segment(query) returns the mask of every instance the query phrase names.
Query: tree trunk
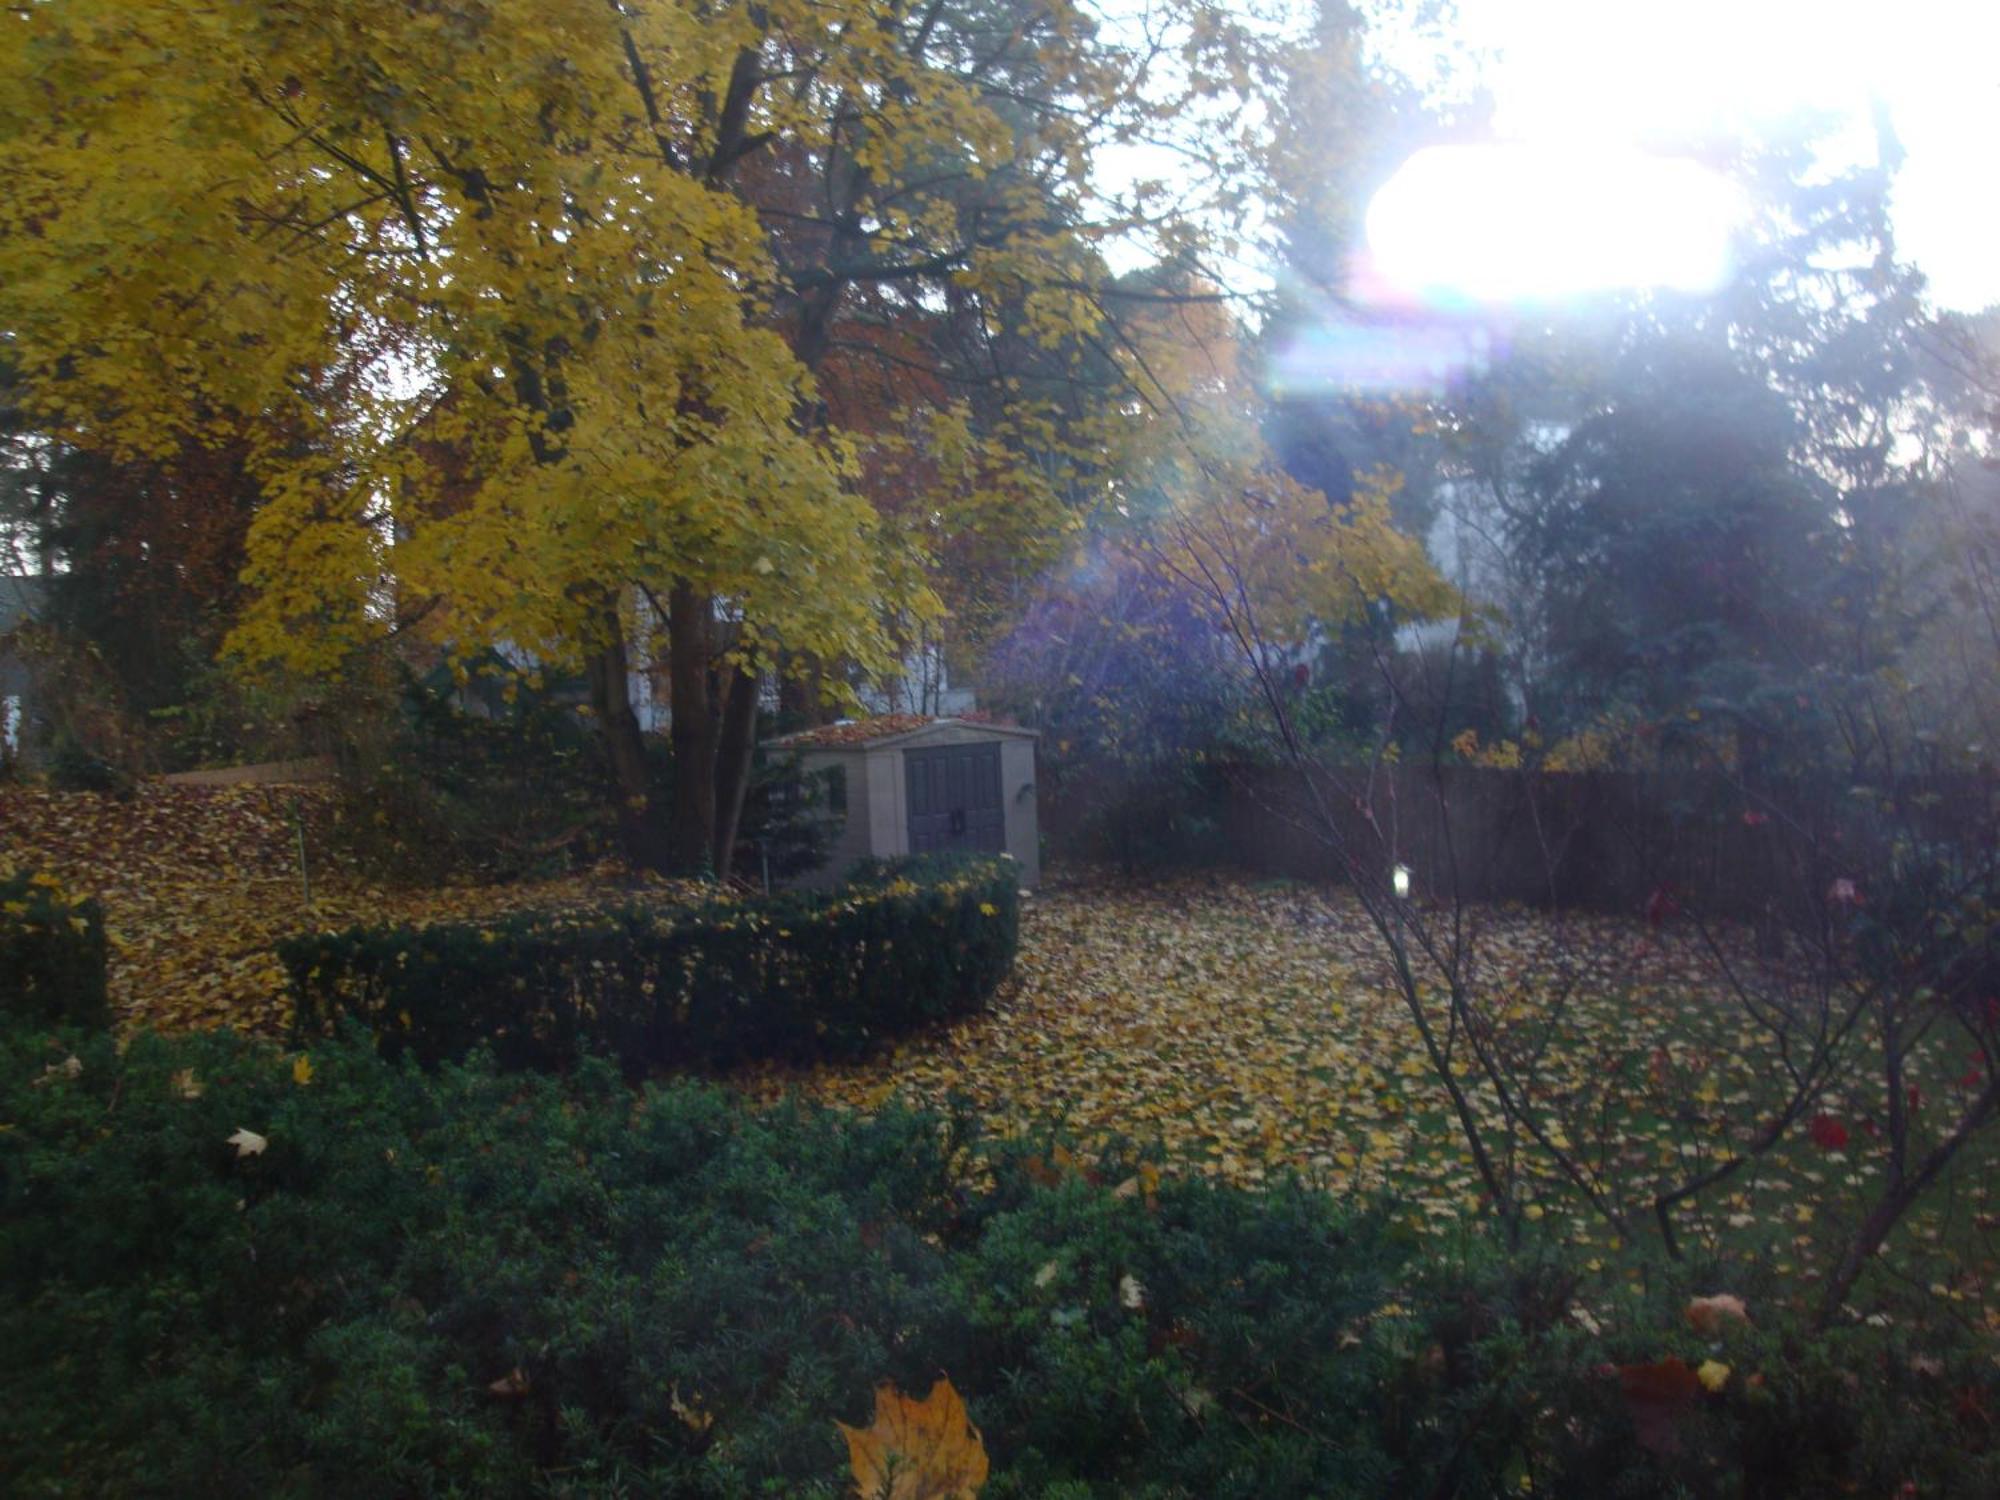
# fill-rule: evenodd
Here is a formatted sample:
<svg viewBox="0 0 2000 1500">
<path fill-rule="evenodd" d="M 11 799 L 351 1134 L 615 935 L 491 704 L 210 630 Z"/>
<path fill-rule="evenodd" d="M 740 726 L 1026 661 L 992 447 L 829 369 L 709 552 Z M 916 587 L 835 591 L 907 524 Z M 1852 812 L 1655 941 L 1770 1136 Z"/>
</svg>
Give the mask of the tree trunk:
<svg viewBox="0 0 2000 1500">
<path fill-rule="evenodd" d="M 726 677 L 716 752 L 715 833 L 713 864 L 719 880 L 729 878 L 740 821 L 754 756 L 760 682 L 758 676 L 734 665 Z"/>
<path fill-rule="evenodd" d="M 713 603 L 711 596 L 677 580 L 669 595 L 669 685 L 674 774 L 674 808 L 668 837 L 674 870 L 684 876 L 710 872 L 716 832 L 715 727 L 709 692 L 710 643 Z"/>
<path fill-rule="evenodd" d="M 604 738 L 618 802 L 618 824 L 621 843 L 629 859 L 647 868 L 665 869 L 668 851 L 650 804 L 650 780 L 640 724 L 630 702 L 628 660 L 622 626 L 615 607 L 605 612 L 603 643 L 586 658 L 586 673 L 593 710 Z"/>
</svg>

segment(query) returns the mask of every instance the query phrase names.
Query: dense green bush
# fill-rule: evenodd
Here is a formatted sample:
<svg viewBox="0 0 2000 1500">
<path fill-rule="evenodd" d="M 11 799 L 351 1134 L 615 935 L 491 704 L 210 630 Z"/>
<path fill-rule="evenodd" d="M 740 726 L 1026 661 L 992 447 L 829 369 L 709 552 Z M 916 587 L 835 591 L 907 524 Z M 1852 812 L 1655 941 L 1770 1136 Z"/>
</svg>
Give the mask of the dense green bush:
<svg viewBox="0 0 2000 1500">
<path fill-rule="evenodd" d="M 838 767 L 807 773 L 795 754 L 759 751 L 755 758 L 740 817 L 734 859 L 734 875 L 749 882 L 780 882 L 795 879 L 824 867 L 845 819 L 845 768 Z"/>
<path fill-rule="evenodd" d="M 757 1056 L 807 1057 L 860 1050 L 876 1038 L 979 1008 L 1011 968 L 1018 937 L 1018 879 L 1009 860 L 922 860 L 868 868 L 834 891 L 671 909 L 634 905 L 582 915 L 522 914 L 484 924 L 450 924 L 420 928 L 359 928 L 292 939 L 278 949 L 292 977 L 302 1036 L 323 1035 L 341 1015 L 362 1019 L 392 1057 L 408 1050 L 427 1063 L 462 1056 L 475 1045 L 490 1044 L 505 1067 L 567 1066 L 586 1048 L 609 1052 L 632 1074 L 659 1065 L 720 1064 Z"/>
<path fill-rule="evenodd" d="M 1296 1186 L 1256 1194 L 1149 1176 L 1120 1153 L 1074 1164 L 1045 1143 L 987 1146 L 961 1118 L 750 1109 L 698 1084 L 632 1091 L 596 1062 L 563 1079 L 384 1061 L 358 1032 L 312 1049 L 309 1065 L 230 1034 L 115 1042 L 13 1022 L 0 1028 L 0 1484 L 15 1495 L 618 1495 L 834 1497 L 848 1493 L 836 1420 L 865 1421 L 878 1379 L 920 1393 L 942 1373 L 964 1394 L 993 1463 L 981 1500 L 1429 1495 L 1989 1495 L 1999 1486 L 1991 1363 L 1912 1353 L 1869 1328 L 1810 1344 L 1761 1326 L 1699 1336 L 1661 1299 L 1635 1300 L 1602 1335 L 1581 1327 L 1561 1265 L 1418 1260 L 1385 1219 Z M 1729 1362 L 1729 1383 L 1637 1420 L 1615 1366 L 1669 1355 Z M 990 1167 L 986 1189 L 966 1187 L 971 1158 Z"/>
<path fill-rule="evenodd" d="M 93 898 L 71 899 L 53 875 L 25 872 L 0 878 L 0 1011 L 48 1021 L 65 1020 L 84 1025 L 103 1025 L 109 1018 L 107 982 L 108 952 L 101 905 Z"/>
<path fill-rule="evenodd" d="M 613 847 L 611 782 L 596 738 L 577 712 L 580 684 L 531 685 L 496 654 L 474 661 L 458 679 L 441 667 L 422 677 L 406 671 L 367 712 L 350 716 L 340 757 L 339 802 L 331 833 L 340 851 L 382 878 L 433 882 L 472 874 L 500 880 L 555 876 Z"/>
</svg>

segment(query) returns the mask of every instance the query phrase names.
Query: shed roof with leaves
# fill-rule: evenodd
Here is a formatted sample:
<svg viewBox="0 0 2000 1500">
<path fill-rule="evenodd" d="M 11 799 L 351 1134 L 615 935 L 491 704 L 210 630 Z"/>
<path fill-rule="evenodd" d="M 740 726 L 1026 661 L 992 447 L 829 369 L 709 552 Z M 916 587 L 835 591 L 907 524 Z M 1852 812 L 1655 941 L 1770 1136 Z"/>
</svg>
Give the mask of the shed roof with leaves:
<svg viewBox="0 0 2000 1500">
<path fill-rule="evenodd" d="M 998 722 L 976 714 L 948 717 L 906 713 L 874 716 L 815 727 L 765 741 L 766 748 L 800 750 L 840 750 L 884 747 L 948 728 L 962 728 L 1012 737 L 1039 738 L 1038 732 L 1015 724 Z"/>
</svg>

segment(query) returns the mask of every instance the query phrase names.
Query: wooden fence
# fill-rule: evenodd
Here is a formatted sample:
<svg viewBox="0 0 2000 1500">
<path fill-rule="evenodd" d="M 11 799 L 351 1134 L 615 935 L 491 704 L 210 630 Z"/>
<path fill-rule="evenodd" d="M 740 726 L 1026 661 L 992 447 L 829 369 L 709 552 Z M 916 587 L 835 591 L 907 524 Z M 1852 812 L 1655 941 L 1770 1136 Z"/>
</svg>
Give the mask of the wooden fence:
<svg viewBox="0 0 2000 1500">
<path fill-rule="evenodd" d="M 1993 841 L 2000 783 L 1976 776 L 1952 776 L 1864 789 L 1831 780 L 1788 784 L 1759 795 L 1721 773 L 1677 772 L 1540 773 L 1481 768 L 1396 766 L 1370 773 L 1340 769 L 1315 774 L 1311 785 L 1296 771 L 1263 767 L 1223 767 L 1214 779 L 1204 857 L 1261 874 L 1338 880 L 1344 867 L 1337 845 L 1361 857 L 1410 867 L 1419 893 L 1622 912 L 1639 912 L 1660 892 L 1718 914 L 1762 916 L 1879 855 L 1879 841 L 1900 834 L 1948 842 Z M 1043 805 L 1052 848 L 1077 850 L 1086 821 L 1114 787 L 1065 787 Z"/>
</svg>

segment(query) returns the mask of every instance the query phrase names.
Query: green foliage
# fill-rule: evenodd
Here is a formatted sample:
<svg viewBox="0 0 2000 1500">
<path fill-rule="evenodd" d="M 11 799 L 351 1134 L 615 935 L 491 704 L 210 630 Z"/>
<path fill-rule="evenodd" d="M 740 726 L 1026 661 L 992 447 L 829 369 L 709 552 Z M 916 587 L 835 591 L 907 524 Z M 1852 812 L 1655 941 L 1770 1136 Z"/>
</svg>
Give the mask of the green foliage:
<svg viewBox="0 0 2000 1500">
<path fill-rule="evenodd" d="M 464 672 L 462 683 L 441 668 L 422 678 L 406 673 L 393 707 L 351 739 L 342 765 L 342 797 L 334 828 L 336 841 L 367 868 L 390 878 L 436 882 L 469 874 L 500 880 L 553 876 L 607 850 L 612 832 L 607 810 L 612 788 L 600 746 L 575 711 L 580 692 L 525 683 L 501 658 L 488 654 Z"/>
<path fill-rule="evenodd" d="M 1256 1497 L 1385 1494 L 1398 1488 L 1381 1442 L 1380 1365 L 1367 1322 L 1386 1302 L 1407 1252 L 1384 1235 L 1384 1221 L 1295 1183 L 1254 1195 L 1217 1188 L 1205 1180 L 1168 1180 L 1138 1192 L 1136 1176 L 1113 1190 L 1112 1178 L 1130 1168 L 1114 1158 L 1052 1184 L 1042 1160 L 1015 1149 L 998 1151 L 997 1182 L 975 1245 L 951 1267 L 964 1387 L 982 1394 L 974 1412 L 1000 1465 L 985 1500 L 1042 1495 Z"/>
<path fill-rule="evenodd" d="M 1578 1276 L 1562 1261 L 1532 1254 L 1523 1258 L 1427 1263 L 1405 1293 L 1415 1316 L 1405 1335 L 1416 1356 L 1397 1369 L 1389 1405 L 1421 1419 L 1395 1428 L 1390 1440 L 1394 1459 L 1428 1467 L 1428 1494 L 1471 1497 L 1521 1490 L 1531 1475 L 1534 1492 L 1579 1497 L 1764 1497 L 1848 1494 L 1975 1496 L 1990 1493 L 2000 1474 L 1990 1361 L 1951 1334 L 1933 1348 L 1907 1333 L 1859 1325 L 1816 1336 L 1764 1320 L 1762 1299 L 1752 1296 L 1752 1318 L 1704 1330 L 1689 1324 L 1688 1293 L 1714 1289 L 1678 1275 L 1631 1292 L 1597 1320 L 1577 1315 Z M 1719 1388 L 1705 1388 L 1694 1374 L 1706 1364 Z"/>
<path fill-rule="evenodd" d="M 1941 1002 L 1962 1011 L 1975 1027 L 1996 1021 L 1984 1008 L 2000 1002 L 2000 854 L 1992 846 L 1910 836 L 1915 818 L 1905 810 L 1903 829 L 1894 828 L 1897 810 L 1877 802 L 1880 817 L 1903 836 L 1890 845 L 1890 854 L 1871 875 L 1865 900 L 1857 887 L 1853 901 L 1835 904 L 1835 917 L 1849 916 L 1859 967 L 1869 980 Z M 1994 813 L 1990 803 L 1982 819 L 1976 799 L 1962 798 L 1963 815 L 1991 828 Z"/>
<path fill-rule="evenodd" d="M 1661 337 L 1621 363 L 1595 394 L 1598 404 L 1529 472 L 1538 505 L 1523 529 L 1522 546 L 1536 568 L 1552 663 L 1547 697 L 1559 723 L 1581 725 L 1608 703 L 1631 706 L 1652 717 L 1726 704 L 1754 724 L 1766 698 L 1782 702 L 1814 687 L 1799 666 L 1830 655 L 1826 632 L 1840 620 L 1829 601 L 1841 592 L 1842 533 L 1829 519 L 1842 498 L 1805 465 L 1795 462 L 1804 418 L 1768 387 L 1768 375 L 1733 354 Z"/>
<path fill-rule="evenodd" d="M 1 1185 L 0 1488 L 18 1494 L 484 1495 L 642 1493 L 743 1496 L 778 1475 L 801 1481 L 786 1494 L 835 1494 L 835 1414 L 856 1404 L 878 1370 L 914 1376 L 919 1361 L 890 1354 L 895 1330 L 937 1322 L 936 1255 L 920 1238 L 949 1212 L 948 1133 L 900 1115 L 872 1124 L 813 1114 L 748 1115 L 700 1087 L 634 1097 L 608 1068 L 593 1065 L 565 1084 L 450 1067 L 434 1077 L 379 1061 L 358 1037 L 315 1051 L 307 1086 L 274 1052 L 221 1033 L 170 1042 L 142 1035 L 122 1058 L 106 1038 L 74 1044 L 19 1030 L 0 1040 Z M 270 1143 L 260 1155 L 237 1157 L 226 1138 L 247 1125 Z M 863 1225 L 887 1226 L 877 1249 Z"/>
<path fill-rule="evenodd" d="M 1926 350 L 1940 337 L 1922 306 L 1920 278 L 1898 259 L 1887 212 L 1890 168 L 1879 164 L 1829 176 L 1814 165 L 1819 147 L 1802 142 L 1749 149 L 1728 165 L 1747 206 L 1735 274 L 1715 293 L 1602 299 L 1511 340 L 1503 355 L 1436 396 L 1411 424 L 1416 450 L 1384 455 L 1435 496 L 1449 492 L 1448 529 L 1439 533 L 1470 593 L 1505 616 L 1495 633 L 1509 690 L 1552 741 L 1618 724 L 1644 726 L 1643 759 L 1677 766 L 1723 763 L 1756 775 L 1826 770 L 1857 777 L 1907 768 L 1942 715 L 1908 690 L 1919 679 L 1991 677 L 1963 657 L 1926 660 L 1920 639 L 1946 605 L 1952 512 L 1941 456 L 1970 439 L 1963 418 L 1946 419 L 1954 380 Z"/>
<path fill-rule="evenodd" d="M 1296 1185 L 1259 1193 L 1151 1176 L 1122 1150 L 1082 1165 L 1051 1141 L 987 1146 L 961 1117 L 749 1109 L 700 1084 L 630 1090 L 601 1062 L 561 1079 L 498 1073 L 487 1056 L 433 1071 L 384 1060 L 353 1030 L 298 1061 L 230 1033 L 114 1041 L 12 1022 L 0 1037 L 0 1486 L 12 1494 L 840 1496 L 846 1491 L 836 1419 L 863 1420 L 878 1379 L 919 1391 L 944 1372 L 964 1394 L 995 1466 L 981 1500 L 1501 1494 L 1604 1496 L 1993 1493 L 1992 1367 L 1863 1327 L 1816 1342 L 1748 1324 L 1698 1334 L 1667 1293 L 1606 1309 L 1606 1332 L 1580 1326 L 1574 1281 L 1558 1264 L 1415 1262 L 1383 1218 Z M 1616 1367 L 1668 1357 L 1730 1365 L 1724 1387 L 1691 1395 L 1650 1427 L 1637 1420 Z M 968 1152 L 991 1168 L 987 1190 L 966 1188 Z"/>
<path fill-rule="evenodd" d="M 804 773 L 796 756 L 758 754 L 754 761 L 739 824 L 734 869 L 738 876 L 751 880 L 788 881 L 825 866 L 831 844 L 846 816 L 845 768 L 836 766 L 817 773 Z"/>
<path fill-rule="evenodd" d="M 878 1037 L 979 1008 L 1011 967 L 1018 938 L 1018 878 L 1006 860 L 922 861 L 871 865 L 836 891 L 664 910 L 636 904 L 581 916 L 522 913 L 484 925 L 444 924 L 423 928 L 367 928 L 299 937 L 279 946 L 294 985 L 302 1035 L 324 1034 L 341 1015 L 361 1018 L 391 1057 L 409 1051 L 429 1065 L 489 1043 L 505 1067 L 564 1067 L 587 1048 L 609 1052 L 634 1074 L 662 1064 L 720 1064 L 747 1057 L 859 1051 Z"/>
<path fill-rule="evenodd" d="M 128 771 L 89 748 L 82 740 L 67 732 L 59 731 L 54 738 L 48 753 L 47 775 L 51 784 L 61 791 L 101 793 L 120 796 L 130 794 L 135 780 Z"/>
<path fill-rule="evenodd" d="M 48 1022 L 63 1021 L 89 1026 L 105 1024 L 109 1019 L 107 980 L 108 951 L 101 904 L 93 898 L 71 900 L 53 876 L 25 873 L 0 877 L 0 1012 Z"/>
</svg>

